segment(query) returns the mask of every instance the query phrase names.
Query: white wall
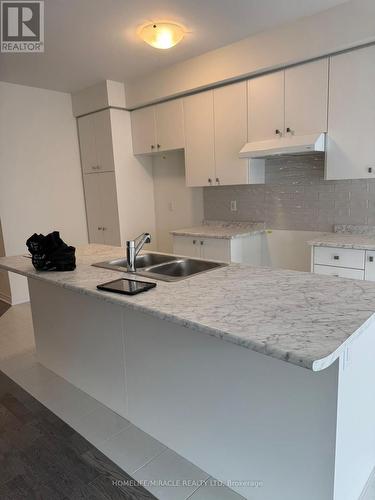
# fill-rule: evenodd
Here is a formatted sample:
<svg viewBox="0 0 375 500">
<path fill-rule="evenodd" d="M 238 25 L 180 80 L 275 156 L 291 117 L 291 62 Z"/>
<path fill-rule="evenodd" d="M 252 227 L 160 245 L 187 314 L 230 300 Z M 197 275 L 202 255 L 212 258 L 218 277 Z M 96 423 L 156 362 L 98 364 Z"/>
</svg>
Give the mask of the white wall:
<svg viewBox="0 0 375 500">
<path fill-rule="evenodd" d="M 214 84 L 248 76 L 304 61 L 363 44 L 375 41 L 375 0 L 353 0 L 312 16 L 305 17 L 277 28 L 260 33 L 232 44 L 190 59 L 153 73 L 151 77 L 141 77 L 125 84 L 127 108 L 131 108 L 209 86 Z"/>
<path fill-rule="evenodd" d="M 28 237 L 35 232 L 47 233 L 53 230 L 59 230 L 63 239 L 68 243 L 75 245 L 87 243 L 87 232 L 76 123 L 72 114 L 71 99 L 69 94 L 0 82 L 0 210 L 6 255 L 22 254 L 26 251 L 25 242 Z M 12 303 L 18 303 L 29 299 L 25 279 L 12 275 L 11 280 Z"/>
<path fill-rule="evenodd" d="M 306 242 L 318 238 L 324 233 L 312 231 L 271 230 L 266 233 L 266 239 L 263 251 L 263 265 L 279 268 L 310 272 L 311 266 L 311 248 Z"/>
<path fill-rule="evenodd" d="M 150 157 L 139 158 L 133 155 L 130 116 L 130 112 L 124 110 L 110 109 L 115 166 L 117 195 L 119 212 L 120 230 L 122 245 L 125 245 L 125 241 L 134 238 L 144 232 L 149 232 L 153 236 L 151 245 L 144 247 L 152 250 L 157 248 L 157 240 L 155 226 L 154 189 L 152 170 L 152 161 Z"/>
<path fill-rule="evenodd" d="M 202 188 L 190 188 L 185 186 L 185 176 L 184 151 L 170 152 L 154 157 L 153 162 L 156 227 L 159 251 L 169 252 L 173 251 L 173 244 L 172 239 L 169 234 L 170 230 L 192 226 L 201 223 L 203 219 L 203 192 Z"/>
</svg>

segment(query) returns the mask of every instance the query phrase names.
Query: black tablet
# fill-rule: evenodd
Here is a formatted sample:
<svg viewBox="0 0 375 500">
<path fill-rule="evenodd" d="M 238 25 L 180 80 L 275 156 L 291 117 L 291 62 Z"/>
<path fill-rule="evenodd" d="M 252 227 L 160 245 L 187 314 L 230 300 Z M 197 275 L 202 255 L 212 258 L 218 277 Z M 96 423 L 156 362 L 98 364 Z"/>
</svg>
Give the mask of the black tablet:
<svg viewBox="0 0 375 500">
<path fill-rule="evenodd" d="M 122 278 L 113 281 L 97 285 L 97 289 L 117 293 L 129 295 L 134 295 L 148 290 L 152 288 L 156 287 L 156 283 L 150 282 L 146 282 Z"/>
</svg>

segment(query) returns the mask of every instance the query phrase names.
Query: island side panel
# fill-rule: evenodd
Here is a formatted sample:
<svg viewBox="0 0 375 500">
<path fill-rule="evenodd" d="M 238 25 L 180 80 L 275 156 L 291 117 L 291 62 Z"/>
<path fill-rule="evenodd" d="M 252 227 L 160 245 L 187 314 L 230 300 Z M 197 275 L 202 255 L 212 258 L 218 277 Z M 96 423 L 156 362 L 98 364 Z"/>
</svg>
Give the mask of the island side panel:
<svg viewBox="0 0 375 500">
<path fill-rule="evenodd" d="M 348 345 L 344 353 L 340 358 L 338 393 L 338 415 L 336 461 L 335 486 L 334 500 L 351 500 L 359 497 L 375 465 L 375 322 L 372 322 L 364 332 Z"/>
<path fill-rule="evenodd" d="M 39 362 L 111 409 L 123 416 L 127 415 L 123 339 L 122 308 L 101 300 L 41 281 L 29 278 L 29 287 L 37 355 Z"/>
<path fill-rule="evenodd" d="M 263 480 L 263 488 L 231 487 L 251 500 L 274 500 L 281 497 L 290 500 L 333 500 L 338 362 L 322 372 L 315 372 L 286 363 L 204 334 L 128 309 L 124 309 L 126 370 L 128 399 L 128 418 L 135 424 L 215 477 L 222 480 Z"/>
</svg>

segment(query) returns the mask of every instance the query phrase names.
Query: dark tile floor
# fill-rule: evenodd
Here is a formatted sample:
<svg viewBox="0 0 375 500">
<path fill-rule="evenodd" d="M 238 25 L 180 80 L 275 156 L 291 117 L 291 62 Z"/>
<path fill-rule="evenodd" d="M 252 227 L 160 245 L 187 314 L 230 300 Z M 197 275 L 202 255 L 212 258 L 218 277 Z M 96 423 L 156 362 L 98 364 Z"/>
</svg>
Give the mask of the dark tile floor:
<svg viewBox="0 0 375 500">
<path fill-rule="evenodd" d="M 130 476 L 123 471 L 80 435 L 0 371 L 0 500 L 49 500 L 102 499 L 151 500 L 156 498 L 139 485 L 135 485 Z M 120 486 L 112 484 L 119 480 Z"/>
</svg>

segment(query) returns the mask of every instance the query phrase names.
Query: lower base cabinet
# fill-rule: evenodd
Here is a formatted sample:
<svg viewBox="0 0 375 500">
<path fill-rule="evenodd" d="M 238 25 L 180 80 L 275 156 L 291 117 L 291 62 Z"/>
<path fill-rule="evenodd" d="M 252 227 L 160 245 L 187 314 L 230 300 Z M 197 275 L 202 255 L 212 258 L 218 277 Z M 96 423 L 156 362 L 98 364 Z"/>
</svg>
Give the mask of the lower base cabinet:
<svg viewBox="0 0 375 500">
<path fill-rule="evenodd" d="M 330 247 L 312 246 L 312 265 L 311 270 L 313 273 L 340 277 L 361 280 L 375 281 L 375 251 L 356 249 L 351 249 Z"/>
<path fill-rule="evenodd" d="M 230 239 L 218 238 L 203 238 L 188 236 L 173 236 L 173 252 L 178 255 L 209 260 L 214 260 L 226 262 L 234 262 L 245 263 L 253 265 L 262 265 L 262 251 L 264 243 L 263 234 L 257 234 L 248 236 Z"/>
</svg>

